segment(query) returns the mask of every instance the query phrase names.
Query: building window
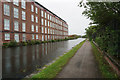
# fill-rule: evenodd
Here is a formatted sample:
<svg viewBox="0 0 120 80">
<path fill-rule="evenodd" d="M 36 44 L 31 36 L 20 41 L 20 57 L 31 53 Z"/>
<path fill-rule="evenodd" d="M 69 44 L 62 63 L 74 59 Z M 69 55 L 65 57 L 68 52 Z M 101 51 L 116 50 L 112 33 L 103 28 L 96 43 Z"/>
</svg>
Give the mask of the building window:
<svg viewBox="0 0 120 80">
<path fill-rule="evenodd" d="M 38 35 L 36 35 L 36 39 L 38 39 Z"/>
<path fill-rule="evenodd" d="M 32 25 L 31 30 L 32 28 L 32 32 L 34 32 L 34 25 Z"/>
<path fill-rule="evenodd" d="M 45 19 L 47 15 L 45 11 Z"/>
<path fill-rule="evenodd" d="M 26 35 L 24 33 L 22 36 L 22 41 L 26 41 Z"/>
<path fill-rule="evenodd" d="M 34 35 L 32 33 L 32 39 L 34 39 Z"/>
<path fill-rule="evenodd" d="M 4 15 L 10 16 L 10 6 L 6 4 L 4 4 Z"/>
<path fill-rule="evenodd" d="M 44 13 L 42 9 L 41 12 L 41 16 L 44 17 Z"/>
<path fill-rule="evenodd" d="M 4 1 L 11 2 L 11 0 L 10 0 L 6 0 Z"/>
<path fill-rule="evenodd" d="M 50 37 L 48 34 L 48 41 Z"/>
<path fill-rule="evenodd" d="M 42 41 L 44 41 L 44 35 L 42 35 Z"/>
<path fill-rule="evenodd" d="M 36 26 L 36 32 L 38 32 L 38 26 Z"/>
<path fill-rule="evenodd" d="M 24 23 L 22 23 L 22 31 L 25 32 L 26 30 L 26 24 Z"/>
<path fill-rule="evenodd" d="M 24 9 L 26 9 L 26 4 L 25 0 L 21 0 L 21 7 Z"/>
<path fill-rule="evenodd" d="M 4 19 L 4 30 L 10 30 L 10 21 L 8 19 Z"/>
<path fill-rule="evenodd" d="M 48 29 L 48 35 L 49 33 L 49 27 Z"/>
<path fill-rule="evenodd" d="M 34 15 L 31 15 L 31 21 L 34 22 Z"/>
<path fill-rule="evenodd" d="M 45 39 L 47 42 L 47 35 L 45 35 Z"/>
<path fill-rule="evenodd" d="M 19 34 L 15 34 L 14 37 L 15 41 L 18 42 L 19 42 Z"/>
<path fill-rule="evenodd" d="M 44 33 L 44 27 L 42 27 L 42 33 Z"/>
<path fill-rule="evenodd" d="M 48 21 L 49 19 L 49 13 L 48 15 Z"/>
<path fill-rule="evenodd" d="M 45 19 L 45 26 L 47 26 L 47 21 Z"/>
<path fill-rule="evenodd" d="M 41 23 L 43 26 L 44 24 L 44 20 L 42 18 Z"/>
<path fill-rule="evenodd" d="M 14 16 L 15 18 L 19 18 L 19 12 L 17 8 L 14 8 Z"/>
<path fill-rule="evenodd" d="M 31 11 L 34 12 L 34 5 L 31 5 Z"/>
<path fill-rule="evenodd" d="M 19 0 L 13 0 L 13 4 L 17 6 L 19 6 Z"/>
<path fill-rule="evenodd" d="M 19 23 L 16 21 L 14 21 L 14 29 L 15 31 L 19 31 Z"/>
<path fill-rule="evenodd" d="M 38 8 L 36 6 L 36 14 L 38 14 Z"/>
<path fill-rule="evenodd" d="M 51 14 L 50 16 L 50 21 L 51 19 Z"/>
<path fill-rule="evenodd" d="M 45 28 L 45 33 L 47 33 L 47 28 Z"/>
<path fill-rule="evenodd" d="M 22 13 L 22 20 L 26 20 L 26 14 L 23 10 Z"/>
<path fill-rule="evenodd" d="M 10 34 L 9 33 L 5 33 L 5 40 L 10 40 Z"/>
<path fill-rule="evenodd" d="M 49 20 L 48 22 L 48 26 L 51 26 L 49 24 Z"/>
<path fill-rule="evenodd" d="M 36 15 L 36 23 L 38 23 L 38 17 Z"/>
</svg>

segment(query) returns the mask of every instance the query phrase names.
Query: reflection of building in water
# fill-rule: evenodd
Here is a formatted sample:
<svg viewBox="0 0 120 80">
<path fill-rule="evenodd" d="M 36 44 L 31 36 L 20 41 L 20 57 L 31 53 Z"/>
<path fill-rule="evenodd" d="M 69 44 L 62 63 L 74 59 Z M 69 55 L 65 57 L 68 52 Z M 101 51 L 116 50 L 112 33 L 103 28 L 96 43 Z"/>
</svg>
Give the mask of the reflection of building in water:
<svg viewBox="0 0 120 80">
<path fill-rule="evenodd" d="M 48 53 L 47 42 L 45 45 L 45 53 L 47 56 Z"/>
<path fill-rule="evenodd" d="M 0 12 L 2 12 L 2 14 L 0 14 L 0 31 L 2 31 L 2 40 L 5 44 L 6 43 L 12 40 L 16 40 L 18 42 L 29 40 L 42 40 L 42 41 L 46 40 L 63 39 L 68 36 L 68 25 L 65 21 L 55 14 L 37 2 L 34 1 L 34 0 L 31 2 L 26 2 L 26 0 L 21 0 L 23 1 L 22 2 L 18 2 L 20 0 L 13 0 L 17 2 L 10 2 L 12 0 L 2 0 L 5 2 L 0 2 Z M 30 0 L 27 0 L 28 1 Z"/>
</svg>

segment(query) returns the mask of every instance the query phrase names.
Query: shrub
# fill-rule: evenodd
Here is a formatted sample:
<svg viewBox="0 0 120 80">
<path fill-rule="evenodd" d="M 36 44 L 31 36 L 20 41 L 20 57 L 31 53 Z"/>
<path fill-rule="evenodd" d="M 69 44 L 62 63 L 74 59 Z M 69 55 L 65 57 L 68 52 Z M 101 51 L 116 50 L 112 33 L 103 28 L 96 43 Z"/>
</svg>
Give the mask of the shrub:
<svg viewBox="0 0 120 80">
<path fill-rule="evenodd" d="M 55 42 L 55 40 L 51 40 L 51 42 Z"/>
<path fill-rule="evenodd" d="M 35 44 L 40 44 L 42 42 L 38 40 L 37 41 L 36 39 Z"/>
<path fill-rule="evenodd" d="M 8 43 L 3 43 L 3 45 L 2 46 L 7 48 L 9 46 Z"/>
<path fill-rule="evenodd" d="M 22 42 L 21 43 L 22 46 L 27 46 L 27 42 L 24 41 Z"/>
<path fill-rule="evenodd" d="M 35 44 L 35 40 L 31 40 L 30 42 L 32 46 L 33 45 Z"/>
<path fill-rule="evenodd" d="M 15 41 L 9 41 L 11 42 L 7 45 L 10 47 L 15 47 L 19 44 Z"/>
</svg>

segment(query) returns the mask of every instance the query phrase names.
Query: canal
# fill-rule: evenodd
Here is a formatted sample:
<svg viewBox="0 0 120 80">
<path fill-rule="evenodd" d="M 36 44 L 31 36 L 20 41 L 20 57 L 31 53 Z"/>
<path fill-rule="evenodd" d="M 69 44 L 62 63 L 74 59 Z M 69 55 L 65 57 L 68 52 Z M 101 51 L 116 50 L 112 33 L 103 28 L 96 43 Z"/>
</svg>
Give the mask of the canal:
<svg viewBox="0 0 120 80">
<path fill-rule="evenodd" d="M 78 39 L 65 41 L 52 43 L 47 43 L 38 45 L 26 46 L 17 47 L 7 48 L 3 48 L 2 51 L 2 74 L 3 78 L 21 78 L 25 77 L 25 76 L 30 74 L 36 70 L 37 68 L 41 68 L 47 64 L 51 62 L 56 58 L 62 55 L 76 45 L 82 41 L 86 39 L 80 38 Z"/>
</svg>

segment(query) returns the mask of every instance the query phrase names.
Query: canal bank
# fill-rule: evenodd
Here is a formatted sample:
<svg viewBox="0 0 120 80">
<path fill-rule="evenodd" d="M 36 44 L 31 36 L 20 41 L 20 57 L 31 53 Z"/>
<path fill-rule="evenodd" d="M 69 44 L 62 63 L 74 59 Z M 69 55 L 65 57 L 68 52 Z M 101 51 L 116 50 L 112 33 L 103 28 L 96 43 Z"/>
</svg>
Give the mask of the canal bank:
<svg viewBox="0 0 120 80">
<path fill-rule="evenodd" d="M 36 74 L 37 73 L 28 76 L 25 78 L 33 78 L 31 79 L 38 78 L 55 78 L 56 76 L 62 69 L 65 65 L 66 64 L 67 64 L 70 59 L 71 58 L 72 58 L 79 48 L 84 44 L 85 40 L 83 41 L 71 49 L 70 51 L 63 55 L 58 58 L 57 60 L 53 61 L 53 63 L 45 67 Z"/>
</svg>

